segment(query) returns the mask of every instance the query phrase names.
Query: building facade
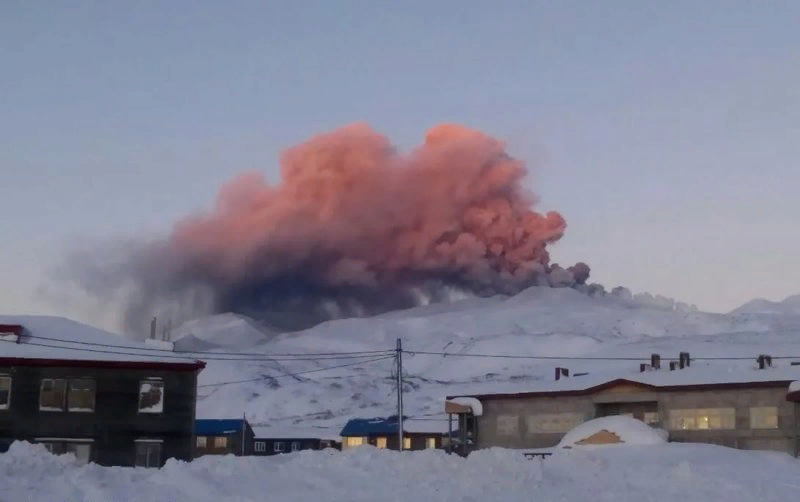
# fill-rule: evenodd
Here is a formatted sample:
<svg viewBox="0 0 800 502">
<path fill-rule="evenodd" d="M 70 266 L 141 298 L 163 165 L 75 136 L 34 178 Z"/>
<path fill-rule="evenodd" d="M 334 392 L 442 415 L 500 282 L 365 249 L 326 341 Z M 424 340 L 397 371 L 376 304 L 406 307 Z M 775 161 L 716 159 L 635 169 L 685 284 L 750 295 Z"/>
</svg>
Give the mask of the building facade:
<svg viewBox="0 0 800 502">
<path fill-rule="evenodd" d="M 305 450 L 321 450 L 329 448 L 341 450 L 341 441 L 337 434 L 333 434 L 326 429 L 313 427 L 276 427 L 261 427 L 254 429 L 255 435 L 253 442 L 253 454 L 260 456 L 269 456 Z"/>
<path fill-rule="evenodd" d="M 549 389 L 540 391 L 468 396 L 480 402 L 480 415 L 473 412 L 473 407 L 454 402 L 458 398 L 449 398 L 445 411 L 458 416 L 460 422 L 472 422 L 470 433 L 474 438 L 474 449 L 497 447 L 535 449 L 555 446 L 569 430 L 592 418 L 614 415 L 627 415 L 668 432 L 670 441 L 710 443 L 741 449 L 781 451 L 797 456 L 800 448 L 800 392 L 790 392 L 791 375 L 770 369 L 752 370 L 738 378 L 716 381 L 713 375 L 701 375 L 693 382 L 692 370 L 687 370 L 672 380 L 668 372 L 632 378 L 620 378 L 603 381 L 577 378 L 564 378 Z"/>
<path fill-rule="evenodd" d="M 364 445 L 371 445 L 379 448 L 398 450 L 399 441 L 397 417 L 364 419 L 358 418 L 349 420 L 340 433 L 343 449 L 356 447 Z M 442 448 L 445 435 L 442 431 L 434 430 L 432 425 L 424 424 L 420 426 L 413 424 L 411 420 L 404 420 L 403 450 L 420 450 L 432 448 Z"/>
<path fill-rule="evenodd" d="M 0 450 L 5 451 L 13 441 L 25 441 L 44 444 L 53 454 L 72 453 L 81 461 L 108 466 L 130 466 L 161 467 L 168 458 L 187 460 L 193 459 L 195 409 L 197 397 L 197 375 L 206 365 L 202 362 L 170 362 L 69 359 L 19 358 L 0 357 Z"/>
<path fill-rule="evenodd" d="M 205 455 L 224 455 L 231 454 L 239 456 L 251 455 L 253 451 L 253 445 L 254 433 L 252 428 L 244 417 L 239 419 L 198 419 L 195 423 L 195 458 Z"/>
</svg>

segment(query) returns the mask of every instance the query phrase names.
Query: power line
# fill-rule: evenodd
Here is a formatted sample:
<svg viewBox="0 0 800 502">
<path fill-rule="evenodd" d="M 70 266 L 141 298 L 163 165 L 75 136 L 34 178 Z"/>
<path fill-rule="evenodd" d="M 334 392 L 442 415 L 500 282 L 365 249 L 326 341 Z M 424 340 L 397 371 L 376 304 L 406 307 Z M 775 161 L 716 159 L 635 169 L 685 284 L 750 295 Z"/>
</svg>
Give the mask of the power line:
<svg viewBox="0 0 800 502">
<path fill-rule="evenodd" d="M 457 353 L 425 351 L 410 351 L 404 350 L 405 353 L 411 355 L 437 355 L 445 357 L 466 357 L 489 358 L 516 359 L 541 360 L 583 360 L 606 361 L 649 361 L 652 356 L 641 357 L 587 356 L 541 356 L 506 354 Z M 705 357 L 691 357 L 690 360 L 707 360 L 711 361 L 716 360 L 754 360 L 757 358 L 750 356 L 707 356 Z M 772 360 L 785 359 L 800 359 L 800 356 L 773 356 Z"/>
<path fill-rule="evenodd" d="M 292 373 L 288 373 L 276 376 L 266 376 L 250 379 L 214 383 L 210 384 L 198 385 L 198 388 L 223 386 L 224 385 L 244 383 L 287 377 L 293 377 L 318 372 L 370 363 L 387 360 L 394 359 L 394 356 L 384 356 L 382 357 L 345 364 Z"/>
<path fill-rule="evenodd" d="M 391 351 L 385 351 L 359 355 L 323 356 L 315 357 L 283 359 L 269 356 L 245 357 L 218 357 L 210 354 L 199 358 L 208 361 L 232 361 L 255 362 L 272 362 L 305 361 L 335 360 L 346 359 L 362 359 L 380 355 L 386 357 L 390 356 Z M 170 354 L 142 354 L 137 352 L 125 351 L 116 351 L 79 347 L 44 344 L 33 342 L 25 342 L 24 345 L 77 351 L 95 353 L 134 356 L 145 358 L 169 359 L 173 360 L 188 361 L 198 359 L 187 355 L 180 355 L 170 352 Z M 17 343 L 11 340 L 0 340 L 9 343 Z M 124 347 L 133 350 L 138 350 L 138 349 L 130 347 Z M 223 356 L 228 354 L 219 354 Z"/>
<path fill-rule="evenodd" d="M 170 353 L 175 353 L 175 350 L 153 347 L 136 347 L 128 345 L 119 345 L 54 338 L 25 334 L 24 337 L 55 342 L 119 349 L 161 353 L 165 352 Z M 394 353 L 393 349 L 388 350 L 372 351 L 327 352 L 313 353 L 284 353 L 262 354 L 263 357 L 277 358 L 280 357 L 307 357 L 349 355 L 368 355 L 390 353 Z M 180 353 L 189 354 L 201 354 L 241 356 L 253 356 L 253 353 L 241 352 L 229 352 L 221 351 L 180 351 Z"/>
</svg>

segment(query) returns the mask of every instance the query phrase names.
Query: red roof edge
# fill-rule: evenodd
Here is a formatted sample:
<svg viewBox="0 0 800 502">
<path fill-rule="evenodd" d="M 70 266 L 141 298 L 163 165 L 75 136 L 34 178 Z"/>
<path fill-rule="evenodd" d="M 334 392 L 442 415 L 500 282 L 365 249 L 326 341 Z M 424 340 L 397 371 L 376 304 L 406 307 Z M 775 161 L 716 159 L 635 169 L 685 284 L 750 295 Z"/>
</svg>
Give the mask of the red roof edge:
<svg viewBox="0 0 800 502">
<path fill-rule="evenodd" d="M 796 390 L 798 391 L 791 392 L 787 394 L 787 401 L 800 402 L 800 390 Z"/>
<path fill-rule="evenodd" d="M 776 387 L 787 386 L 794 380 L 778 380 L 747 382 L 699 384 L 671 385 L 658 386 L 629 380 L 621 378 L 620 378 L 587 388 L 559 391 L 548 391 L 513 393 L 495 394 L 487 394 L 468 396 L 483 400 L 546 397 L 583 396 L 622 385 L 629 385 L 639 387 L 643 389 L 660 392 L 671 391 L 694 391 Z M 447 396 L 447 400 L 465 396 L 463 394 L 459 396 Z M 800 392 L 799 390 L 797 399 L 800 400 Z"/>
<path fill-rule="evenodd" d="M 206 368 L 206 363 L 198 360 L 191 362 L 136 361 L 87 360 L 69 359 L 52 359 L 30 358 L 0 357 L 0 366 L 49 367 L 122 369 L 133 369 L 163 371 L 198 371 Z"/>
<path fill-rule="evenodd" d="M 24 331 L 24 326 L 17 324 L 0 324 L 0 334 L 11 333 L 18 336 L 22 335 Z"/>
</svg>

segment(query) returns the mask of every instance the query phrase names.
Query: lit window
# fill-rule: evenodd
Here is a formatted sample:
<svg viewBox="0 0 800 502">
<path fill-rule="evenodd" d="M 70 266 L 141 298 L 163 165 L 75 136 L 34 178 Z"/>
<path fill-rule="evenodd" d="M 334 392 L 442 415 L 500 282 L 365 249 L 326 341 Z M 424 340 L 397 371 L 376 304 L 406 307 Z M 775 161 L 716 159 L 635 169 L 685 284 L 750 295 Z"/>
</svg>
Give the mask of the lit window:
<svg viewBox="0 0 800 502">
<path fill-rule="evenodd" d="M 552 413 L 550 414 L 543 414 L 531 415 L 526 417 L 526 422 L 528 434 L 540 434 L 565 433 L 584 422 L 586 417 L 583 413 Z"/>
<path fill-rule="evenodd" d="M 349 437 L 345 438 L 345 443 L 344 443 L 346 447 L 355 447 L 363 445 L 367 442 L 367 438 L 363 437 Z"/>
<path fill-rule="evenodd" d="M 217 448 L 223 448 L 227 447 L 228 439 L 228 438 L 224 436 L 214 437 L 214 447 Z"/>
<path fill-rule="evenodd" d="M 376 439 L 376 447 L 382 449 L 387 448 L 387 438 L 385 437 L 379 437 L 377 438 Z"/>
<path fill-rule="evenodd" d="M 93 380 L 89 379 L 77 379 L 69 381 L 69 389 L 67 398 L 68 410 L 74 412 L 93 412 L 95 408 L 95 385 Z"/>
<path fill-rule="evenodd" d="M 657 412 L 645 412 L 644 415 L 644 422 L 650 425 L 655 425 L 659 423 L 659 413 Z"/>
<path fill-rule="evenodd" d="M 164 405 L 164 382 L 159 379 L 151 379 L 140 382 L 139 399 L 139 413 L 162 413 Z"/>
<path fill-rule="evenodd" d="M 207 437 L 205 436 L 198 436 L 196 439 L 196 443 L 197 447 L 202 448 L 206 448 L 207 446 Z"/>
<path fill-rule="evenodd" d="M 682 409 L 669 411 L 669 426 L 671 430 L 699 430 L 722 429 L 735 429 L 735 408 L 709 408 L 707 409 Z"/>
<path fill-rule="evenodd" d="M 10 401 L 11 377 L 6 375 L 0 375 L 0 410 L 9 409 Z"/>
<path fill-rule="evenodd" d="M 255 442 L 254 449 L 256 452 L 260 452 L 262 453 L 266 451 L 266 443 L 262 441 Z"/>
<path fill-rule="evenodd" d="M 778 407 L 751 407 L 749 411 L 750 413 L 750 429 L 774 429 L 778 428 Z"/>
<path fill-rule="evenodd" d="M 432 437 L 426 439 L 426 447 L 429 448 L 436 448 L 436 439 Z"/>
<path fill-rule="evenodd" d="M 403 449 L 406 450 L 410 450 L 411 448 L 411 438 L 409 437 L 404 437 L 403 440 Z"/>
<path fill-rule="evenodd" d="M 42 379 L 40 389 L 40 398 L 39 409 L 45 411 L 64 411 L 65 407 L 67 382 L 63 379 Z"/>
</svg>

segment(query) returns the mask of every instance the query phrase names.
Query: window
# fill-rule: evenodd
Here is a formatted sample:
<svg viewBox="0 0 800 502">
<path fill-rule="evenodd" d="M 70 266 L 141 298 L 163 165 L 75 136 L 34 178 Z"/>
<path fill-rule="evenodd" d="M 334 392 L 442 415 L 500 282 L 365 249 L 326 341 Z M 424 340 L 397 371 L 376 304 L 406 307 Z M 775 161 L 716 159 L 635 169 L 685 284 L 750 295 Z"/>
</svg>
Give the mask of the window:
<svg viewBox="0 0 800 502">
<path fill-rule="evenodd" d="M 227 447 L 228 442 L 228 438 L 224 436 L 219 436 L 214 438 L 214 447 L 217 448 L 223 448 Z"/>
<path fill-rule="evenodd" d="M 64 411 L 65 407 L 66 395 L 67 381 L 63 379 L 42 379 L 40 389 L 40 398 L 39 409 L 43 411 Z"/>
<path fill-rule="evenodd" d="M 139 413 L 162 413 L 164 401 L 164 384 L 163 380 L 157 379 L 151 379 L 140 382 L 139 403 Z"/>
<path fill-rule="evenodd" d="M 74 412 L 93 412 L 95 408 L 95 384 L 93 380 L 89 379 L 76 379 L 69 381 L 69 389 L 67 401 L 68 403 L 68 410 Z"/>
<path fill-rule="evenodd" d="M 11 377 L 7 375 L 0 375 L 0 410 L 4 410 L 9 409 L 10 403 Z"/>
<path fill-rule="evenodd" d="M 257 452 L 262 453 L 266 451 L 266 443 L 263 441 L 258 441 L 254 443 L 254 451 Z"/>
<path fill-rule="evenodd" d="M 79 464 L 85 464 L 90 462 L 91 454 L 91 443 L 66 442 L 66 452 L 75 456 Z"/>
<path fill-rule="evenodd" d="M 672 430 L 696 430 L 719 429 L 735 429 L 735 408 L 709 408 L 707 409 L 681 409 L 669 411 L 669 428 Z"/>
<path fill-rule="evenodd" d="M 549 414 L 540 414 L 527 416 L 526 419 L 527 430 L 528 434 L 566 433 L 572 429 L 585 421 L 585 415 L 581 413 L 551 413 Z"/>
<path fill-rule="evenodd" d="M 778 428 L 778 407 L 752 407 L 749 409 L 750 417 L 750 429 L 774 429 Z"/>
<path fill-rule="evenodd" d="M 291 451 L 294 452 L 300 450 L 300 443 L 296 441 L 295 441 L 291 443 Z"/>
<path fill-rule="evenodd" d="M 207 437 L 205 436 L 198 436 L 196 439 L 196 446 L 200 448 L 206 448 L 207 446 Z"/>
<path fill-rule="evenodd" d="M 432 437 L 426 439 L 426 447 L 430 449 L 432 448 L 436 448 L 436 439 Z"/>
<path fill-rule="evenodd" d="M 284 451 L 285 450 L 285 446 L 283 442 L 274 442 L 274 444 L 273 449 L 275 453 L 280 453 Z"/>
<path fill-rule="evenodd" d="M 75 456 L 79 464 L 85 464 L 91 461 L 92 444 L 92 440 L 81 440 L 73 439 L 69 440 L 63 439 L 46 439 L 37 439 L 36 442 L 43 445 L 50 453 L 56 455 L 71 454 Z"/>
<path fill-rule="evenodd" d="M 344 445 L 347 447 L 354 447 L 363 445 L 367 442 L 367 438 L 363 437 L 346 437 Z"/>
<path fill-rule="evenodd" d="M 385 437 L 380 437 L 376 438 L 376 447 L 380 449 L 384 449 L 387 448 L 387 438 Z"/>
<path fill-rule="evenodd" d="M 518 417 L 515 415 L 501 415 L 497 417 L 497 434 L 503 436 L 512 436 L 518 434 Z"/>
<path fill-rule="evenodd" d="M 660 420 L 659 413 L 657 412 L 645 412 L 644 415 L 644 422 L 649 425 L 656 425 L 658 424 Z"/>
<path fill-rule="evenodd" d="M 159 440 L 136 440 L 135 451 L 135 466 L 140 467 L 160 467 L 161 463 L 161 456 L 162 442 Z"/>
<path fill-rule="evenodd" d="M 403 440 L 403 449 L 406 450 L 410 450 L 411 448 L 411 438 L 409 437 L 404 437 Z"/>
</svg>

